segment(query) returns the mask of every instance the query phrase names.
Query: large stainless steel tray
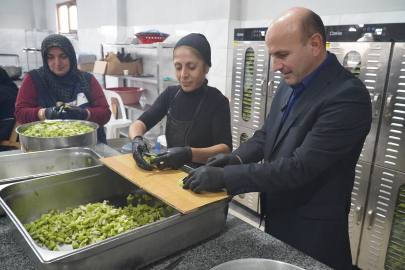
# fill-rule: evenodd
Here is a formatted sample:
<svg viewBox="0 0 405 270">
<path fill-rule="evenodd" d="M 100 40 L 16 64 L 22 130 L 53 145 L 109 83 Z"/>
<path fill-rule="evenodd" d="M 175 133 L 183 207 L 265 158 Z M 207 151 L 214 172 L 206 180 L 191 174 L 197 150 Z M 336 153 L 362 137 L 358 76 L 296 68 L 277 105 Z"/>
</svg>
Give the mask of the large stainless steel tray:
<svg viewBox="0 0 405 270">
<path fill-rule="evenodd" d="M 31 260 L 40 269 L 137 269 L 216 234 L 224 228 L 228 209 L 229 197 L 215 204 L 208 205 L 190 214 L 183 215 L 175 210 L 168 218 L 144 226 L 133 230 L 75 250 L 65 251 L 49 251 L 37 246 L 22 225 L 38 218 L 41 214 L 46 213 L 51 209 L 64 209 L 69 206 L 76 207 L 81 204 L 98 202 L 108 199 L 114 206 L 123 206 L 129 193 L 143 193 L 144 191 L 124 178 L 107 168 L 103 167 L 93 168 L 14 183 L 0 189 L 0 205 L 5 209 L 15 237 Z"/>
<path fill-rule="evenodd" d="M 91 149 L 75 147 L 77 148 L 69 148 L 35 152 L 10 155 L 0 156 L 0 186 L 11 183 L 45 176 L 59 174 L 91 167 L 100 167 L 104 165 L 98 160 L 102 157 Z M 0 206 L 0 216 L 6 215 L 4 209 Z"/>
<path fill-rule="evenodd" d="M 12 155 L 0 156 L 0 185 L 13 182 L 50 175 L 58 174 L 90 167 L 104 165 L 98 160 L 102 157 L 89 148 L 74 147 L 76 148 L 69 148 L 25 153 Z"/>
</svg>

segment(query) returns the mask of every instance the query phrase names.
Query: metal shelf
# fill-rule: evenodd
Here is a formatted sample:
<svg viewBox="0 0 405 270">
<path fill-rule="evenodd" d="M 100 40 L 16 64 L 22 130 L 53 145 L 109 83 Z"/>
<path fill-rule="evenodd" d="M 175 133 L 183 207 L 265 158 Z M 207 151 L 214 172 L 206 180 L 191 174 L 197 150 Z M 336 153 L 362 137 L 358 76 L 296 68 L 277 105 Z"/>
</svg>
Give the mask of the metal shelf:
<svg viewBox="0 0 405 270">
<path fill-rule="evenodd" d="M 175 44 L 158 43 L 150 44 L 136 44 L 138 45 L 130 44 L 110 44 L 106 43 L 102 45 L 105 46 L 115 47 L 132 48 L 138 48 L 155 49 L 159 47 L 162 48 L 174 48 Z"/>
<path fill-rule="evenodd" d="M 143 111 L 143 112 L 147 110 L 152 106 L 143 102 L 141 102 L 139 103 L 124 105 L 124 108 L 130 110 L 136 110 Z"/>
</svg>

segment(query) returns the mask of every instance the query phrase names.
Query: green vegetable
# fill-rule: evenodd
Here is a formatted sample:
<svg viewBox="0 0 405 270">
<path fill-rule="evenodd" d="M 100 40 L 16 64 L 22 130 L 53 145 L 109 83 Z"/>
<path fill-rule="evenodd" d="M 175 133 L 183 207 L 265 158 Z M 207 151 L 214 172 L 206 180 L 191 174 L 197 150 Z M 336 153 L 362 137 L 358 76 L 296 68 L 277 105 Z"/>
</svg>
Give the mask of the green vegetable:
<svg viewBox="0 0 405 270">
<path fill-rule="evenodd" d="M 178 181 L 178 185 L 181 187 L 183 187 L 184 184 L 183 179 L 179 179 Z"/>
<path fill-rule="evenodd" d="M 45 121 L 28 127 L 28 129 L 21 134 L 34 137 L 58 137 L 73 136 L 83 134 L 90 132 L 95 129 L 86 125 L 83 125 L 79 122 L 71 122 L 49 121 Z"/>
<path fill-rule="evenodd" d="M 156 158 L 156 155 L 152 153 L 150 153 L 150 156 L 145 154 L 142 154 L 142 158 L 150 165 L 153 167 L 156 167 L 156 164 L 150 164 L 150 161 L 155 158 Z"/>
<path fill-rule="evenodd" d="M 152 207 L 145 204 L 139 204 L 134 207 L 131 203 L 136 196 L 141 201 L 152 201 L 151 197 L 145 194 L 140 197 L 138 194 L 133 195 L 129 194 L 127 198 L 129 204 L 123 208 L 115 208 L 106 200 L 102 203 L 80 205 L 75 208 L 67 207 L 64 212 L 57 210 L 51 210 L 46 214 L 41 215 L 41 218 L 24 225 L 26 229 L 39 246 L 46 246 L 49 250 L 58 251 L 61 245 L 71 245 L 75 249 L 91 244 L 96 243 L 105 239 L 116 235 L 165 218 L 165 212 L 162 207 L 166 206 L 167 211 L 170 213 L 174 210 L 163 202 L 157 203 Z"/>
</svg>

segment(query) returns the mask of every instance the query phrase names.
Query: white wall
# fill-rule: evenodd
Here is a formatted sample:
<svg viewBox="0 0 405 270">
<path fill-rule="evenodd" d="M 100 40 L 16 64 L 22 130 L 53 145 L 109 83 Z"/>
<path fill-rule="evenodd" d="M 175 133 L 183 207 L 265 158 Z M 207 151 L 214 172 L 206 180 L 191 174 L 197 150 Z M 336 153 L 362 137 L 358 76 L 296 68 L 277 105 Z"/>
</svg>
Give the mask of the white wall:
<svg viewBox="0 0 405 270">
<path fill-rule="evenodd" d="M 159 0 L 149 0 L 145 1 L 135 0 L 127 0 L 127 25 L 136 25 L 138 26 L 156 24 L 156 25 L 173 24 L 188 24 L 194 21 L 203 21 L 229 19 L 230 5 L 231 0 L 167 0 L 163 1 Z"/>
<path fill-rule="evenodd" d="M 360 0 L 356 1 L 350 0 L 329 1 L 321 0 L 309 0 L 305 1 L 299 0 L 281 1 L 283 2 L 272 0 L 241 0 L 241 13 L 240 20 L 243 21 L 253 20 L 274 19 L 279 14 L 290 7 L 301 6 L 308 8 L 312 10 L 321 16 L 328 15 L 355 14 L 394 11 L 405 10 L 405 0 Z"/>
<path fill-rule="evenodd" d="M 15 54 L 19 55 L 19 65 L 22 66 L 24 71 L 28 70 L 27 62 L 28 62 L 26 53 L 22 49 L 26 47 L 25 36 L 25 30 L 37 28 L 38 29 L 46 29 L 46 19 L 44 5 L 44 0 L 2 0 L 0 3 L 0 53 L 9 54 Z M 16 57 L 10 57 L 0 56 L 0 65 L 16 65 Z M 29 60 L 34 61 L 33 55 L 29 55 Z"/>
</svg>

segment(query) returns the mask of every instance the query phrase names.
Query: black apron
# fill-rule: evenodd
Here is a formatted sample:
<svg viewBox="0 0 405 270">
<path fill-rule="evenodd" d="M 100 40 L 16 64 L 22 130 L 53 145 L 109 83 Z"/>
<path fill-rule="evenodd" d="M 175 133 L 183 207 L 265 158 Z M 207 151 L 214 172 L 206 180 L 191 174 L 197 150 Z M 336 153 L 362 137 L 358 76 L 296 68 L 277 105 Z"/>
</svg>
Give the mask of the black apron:
<svg viewBox="0 0 405 270">
<path fill-rule="evenodd" d="M 206 95 L 208 88 L 205 82 L 202 87 L 204 88 L 204 95 L 199 104 L 196 110 L 192 121 L 180 121 L 174 118 L 171 113 L 171 110 L 173 102 L 181 90 L 180 87 L 175 96 L 171 102 L 168 110 L 167 115 L 166 129 L 165 134 L 168 148 L 190 146 L 190 134 L 196 117 L 198 113 L 204 99 Z"/>
</svg>

